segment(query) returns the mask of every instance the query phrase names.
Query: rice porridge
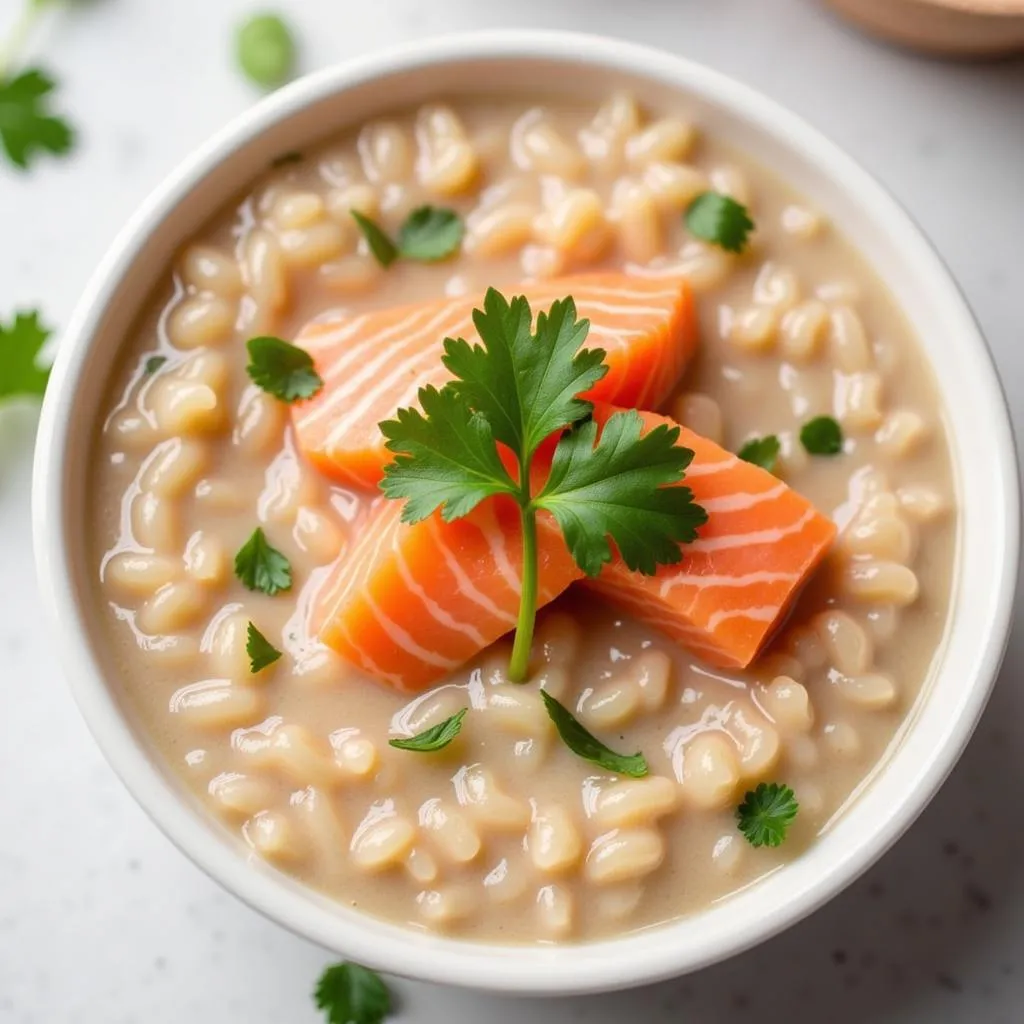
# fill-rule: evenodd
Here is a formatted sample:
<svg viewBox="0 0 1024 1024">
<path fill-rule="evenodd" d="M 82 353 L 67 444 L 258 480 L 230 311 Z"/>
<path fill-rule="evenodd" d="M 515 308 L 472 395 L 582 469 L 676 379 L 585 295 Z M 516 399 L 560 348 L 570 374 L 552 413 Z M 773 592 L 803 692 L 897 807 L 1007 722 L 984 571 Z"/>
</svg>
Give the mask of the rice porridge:
<svg viewBox="0 0 1024 1024">
<path fill-rule="evenodd" d="M 453 97 L 370 124 L 264 171 L 244 198 L 185 247 L 130 336 L 96 436 L 90 501 L 96 593 L 123 693 L 138 726 L 172 771 L 240 845 L 347 906 L 419 928 L 505 943 L 589 940 L 667 921 L 706 907 L 800 855 L 873 774 L 915 705 L 942 637 L 952 585 L 956 502 L 941 408 L 924 358 L 886 288 L 827 222 L 772 175 L 725 148 L 674 109 L 643 110 L 626 94 L 590 103 L 555 99 Z M 661 412 L 732 453 L 756 436 L 779 439 L 775 476 L 836 524 L 838 538 L 765 650 L 746 669 L 718 667 L 577 583 L 540 611 L 527 683 L 508 681 L 511 639 L 502 638 L 418 692 L 402 692 L 320 641 L 312 623 L 319 588 L 358 545 L 380 496 L 375 487 L 342 482 L 302 455 L 289 407 L 248 379 L 245 342 L 262 334 L 294 341 L 308 324 L 449 297 L 478 301 L 491 285 L 510 295 L 548 280 L 606 268 L 638 281 L 688 281 L 699 322 L 696 351 Z M 351 214 L 355 210 L 393 234 L 410 212 L 427 203 L 456 211 L 466 231 L 456 254 L 433 263 L 401 258 L 384 267 Z M 791 786 L 800 807 L 783 845 L 754 847 L 737 828 L 736 805 L 763 780 Z M 650 771 L 635 779 L 582 760 L 562 742 L 540 698 L 543 687 L 611 748 L 643 752 Z M 746 251 L 736 254 L 692 236 L 682 213 L 708 190 L 745 205 L 756 227 Z M 273 595 L 243 586 L 232 563 L 257 526 L 291 566 L 291 587 Z M 432 754 L 396 749 L 388 740 L 419 733 L 467 707 L 457 740 Z M 835 417 L 845 441 L 836 456 L 810 455 L 800 440 L 801 426 L 818 415 Z M 283 656 L 253 674 L 246 640 L 250 621 Z M 420 579 L 423 616 L 445 616 L 445 594 Z M 383 373 L 364 366 L 364 378 L 344 404 L 352 410 Z"/>
</svg>

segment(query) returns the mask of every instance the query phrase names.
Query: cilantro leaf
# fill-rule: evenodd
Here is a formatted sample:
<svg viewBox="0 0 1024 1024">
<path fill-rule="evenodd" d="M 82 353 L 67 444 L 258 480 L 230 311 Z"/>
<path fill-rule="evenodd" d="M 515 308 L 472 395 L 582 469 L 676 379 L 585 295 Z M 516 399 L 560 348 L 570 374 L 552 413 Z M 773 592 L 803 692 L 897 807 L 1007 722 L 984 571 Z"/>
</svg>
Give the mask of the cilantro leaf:
<svg viewBox="0 0 1024 1024">
<path fill-rule="evenodd" d="M 442 505 L 442 517 L 447 521 L 466 515 L 484 498 L 501 493 L 515 493 L 516 487 L 501 461 L 490 425 L 483 415 L 473 411 L 464 399 L 448 385 L 440 390 L 428 385 L 419 391 L 419 401 L 423 411 L 411 408 L 399 409 L 396 418 L 379 424 L 388 449 L 398 454 L 387 467 L 380 487 L 388 498 L 406 498 L 401 519 L 413 523 L 426 518 Z"/>
<path fill-rule="evenodd" d="M 40 350 L 52 332 L 40 323 L 40 315 L 37 311 L 16 313 L 13 321 L 8 327 L 0 323 L 0 399 L 16 396 L 40 396 L 44 393 L 50 373 L 49 367 L 41 367 L 38 361 Z"/>
<path fill-rule="evenodd" d="M 367 242 L 371 252 L 380 265 L 387 268 L 400 256 L 398 248 L 388 235 L 371 219 L 353 208 L 350 212 Z"/>
<path fill-rule="evenodd" d="M 153 355 L 146 359 L 144 365 L 144 375 L 150 376 L 156 373 L 167 361 L 167 357 L 162 355 Z"/>
<path fill-rule="evenodd" d="M 798 813 L 799 806 L 792 789 L 782 783 L 761 783 L 753 790 L 746 793 L 736 812 L 739 829 L 753 847 L 777 847 L 784 841 L 788 829 Z"/>
<path fill-rule="evenodd" d="M 461 730 L 462 724 L 468 709 L 463 708 L 448 718 L 434 726 L 412 737 L 393 739 L 389 740 L 389 745 L 402 750 L 421 752 L 434 752 L 444 748 L 455 739 Z"/>
<path fill-rule="evenodd" d="M 774 470 L 781 448 L 778 437 L 774 435 L 770 435 L 760 438 L 754 438 L 745 443 L 738 452 L 738 457 L 742 460 L 761 467 L 769 472 Z"/>
<path fill-rule="evenodd" d="M 323 388 L 323 380 L 317 372 L 312 358 L 306 351 L 283 340 L 272 336 L 260 336 L 248 340 L 247 345 L 250 361 L 246 368 L 247 374 L 257 386 L 281 400 L 289 403 L 315 396 Z"/>
<path fill-rule="evenodd" d="M 343 962 L 326 968 L 319 979 L 314 994 L 317 1007 L 325 1012 L 327 1024 L 381 1024 L 391 1012 L 391 996 L 384 982 L 376 972 L 354 963 Z"/>
<path fill-rule="evenodd" d="M 731 197 L 714 191 L 706 191 L 695 197 L 687 207 L 684 217 L 687 229 L 696 237 L 716 245 L 729 252 L 740 253 L 745 248 L 749 233 L 755 227 L 746 208 Z"/>
<path fill-rule="evenodd" d="M 589 321 L 576 319 L 576 307 L 571 297 L 553 303 L 550 312 L 537 314 L 535 331 L 531 331 L 531 309 L 526 298 L 518 295 L 509 302 L 492 287 L 486 294 L 483 310 L 474 310 L 473 319 L 483 345 L 471 345 L 462 339 L 446 339 L 443 362 L 456 378 L 450 385 L 490 422 L 495 438 L 509 447 L 527 462 L 543 440 L 553 433 L 586 417 L 592 410 L 592 404 L 576 396 L 590 388 L 608 372 L 602 349 L 581 349 L 589 328 Z"/>
<path fill-rule="evenodd" d="M 257 528 L 236 555 L 234 566 L 236 576 L 248 590 L 262 592 L 271 597 L 292 587 L 292 572 L 290 564 L 284 555 L 269 544 L 261 527 Z"/>
<path fill-rule="evenodd" d="M 682 557 L 679 544 L 695 541 L 698 527 L 708 520 L 705 510 L 693 502 L 692 492 L 684 486 L 666 486 L 678 483 L 693 457 L 693 451 L 676 445 L 680 431 L 662 424 L 642 436 L 643 420 L 635 410 L 614 413 L 607 421 L 598 440 L 596 423 L 591 420 L 562 435 L 556 448 L 548 480 L 533 504 L 552 513 L 560 525 L 573 558 L 588 576 L 596 576 L 613 555 L 607 537 L 611 536 L 629 569 L 651 575 L 659 564 L 676 564 Z"/>
<path fill-rule="evenodd" d="M 454 253 L 460 246 L 464 232 L 463 223 L 454 210 L 426 205 L 412 211 L 401 226 L 399 233 L 399 250 L 403 257 L 422 262 L 432 262 L 442 260 Z"/>
<path fill-rule="evenodd" d="M 813 455 L 833 455 L 842 452 L 843 436 L 840 425 L 833 417 L 825 415 L 813 418 L 803 425 L 800 432 L 800 441 L 807 452 Z"/>
<path fill-rule="evenodd" d="M 53 155 L 61 155 L 69 151 L 73 143 L 73 133 L 66 121 L 50 113 L 48 106 L 50 96 L 57 84 L 42 69 L 34 68 L 24 71 L 12 78 L 0 78 L 0 141 L 10 161 L 20 169 L 25 170 L 38 153 L 48 152 Z"/>
<path fill-rule="evenodd" d="M 561 738 L 573 753 L 612 772 L 640 778 L 648 774 L 648 765 L 642 754 L 622 755 L 612 750 L 586 730 L 570 712 L 555 698 L 545 690 L 540 690 L 545 707 Z"/>
<path fill-rule="evenodd" d="M 282 658 L 282 652 L 275 648 L 250 620 L 247 629 L 247 640 L 246 649 L 250 662 L 250 672 L 255 674 Z"/>
<path fill-rule="evenodd" d="M 454 378 L 439 391 L 429 386 L 419 391 L 422 410 L 400 409 L 395 419 L 379 424 L 388 448 L 397 455 L 385 469 L 381 487 L 387 497 L 406 501 L 401 515 L 406 522 L 419 522 L 440 507 L 446 521 L 465 515 L 486 498 L 503 494 L 518 504 L 522 534 L 522 573 L 519 610 L 509 671 L 511 680 L 522 681 L 527 675 L 539 591 L 538 510 L 549 511 L 559 524 L 573 558 L 588 575 L 596 575 L 610 558 L 613 540 L 629 568 L 651 574 L 661 565 L 680 561 L 679 545 L 693 540 L 707 513 L 693 502 L 689 488 L 676 486 L 694 453 L 675 445 L 680 429 L 660 426 L 641 437 L 643 422 L 635 411 L 613 414 L 598 439 L 592 403 L 580 397 L 607 373 L 603 351 L 582 349 L 590 323 L 578 320 L 572 297 L 554 303 L 549 312 L 538 312 L 534 329 L 529 303 L 521 296 L 508 301 L 494 289 L 488 289 L 483 308 L 472 315 L 482 344 L 472 345 L 462 339 L 445 339 L 443 362 Z M 532 492 L 532 460 L 543 440 L 576 425 L 558 440 L 547 481 L 538 495 Z"/>
</svg>

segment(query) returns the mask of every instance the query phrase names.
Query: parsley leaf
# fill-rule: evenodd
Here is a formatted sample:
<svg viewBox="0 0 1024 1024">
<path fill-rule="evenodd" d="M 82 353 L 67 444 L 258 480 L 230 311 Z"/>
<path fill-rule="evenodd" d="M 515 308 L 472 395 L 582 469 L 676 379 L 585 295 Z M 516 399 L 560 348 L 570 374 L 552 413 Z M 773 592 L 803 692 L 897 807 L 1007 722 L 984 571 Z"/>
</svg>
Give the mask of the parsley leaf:
<svg viewBox="0 0 1024 1024">
<path fill-rule="evenodd" d="M 422 262 L 432 262 L 441 260 L 453 254 L 460 246 L 465 231 L 462 222 L 455 210 L 424 205 L 412 211 L 401 226 L 399 233 L 399 250 L 403 257 Z"/>
<path fill-rule="evenodd" d="M 609 372 L 601 349 L 580 350 L 589 329 L 589 321 L 576 319 L 576 307 L 571 297 L 554 303 L 548 313 L 538 312 L 535 331 L 531 331 L 531 309 L 525 297 L 519 295 L 509 302 L 492 287 L 486 294 L 482 310 L 475 310 L 472 317 L 483 345 L 471 345 L 463 339 L 445 339 L 443 362 L 456 378 L 450 385 L 490 422 L 496 438 L 528 461 L 542 441 L 553 433 L 586 417 L 592 410 L 592 404 L 576 396 L 590 388 Z"/>
<path fill-rule="evenodd" d="M 522 540 L 522 585 L 509 677 L 520 681 L 526 678 L 537 607 L 539 582 L 537 515 L 540 509 L 553 514 L 579 567 L 593 576 L 611 556 L 610 535 L 630 567 L 652 574 L 658 565 L 680 561 L 679 543 L 693 540 L 707 514 L 693 503 L 689 488 L 664 486 L 678 483 L 693 453 L 675 446 L 680 430 L 660 426 L 641 438 L 642 420 L 636 412 L 613 414 L 598 440 L 590 403 L 580 397 L 608 372 L 600 350 L 581 349 L 590 324 L 578 320 L 571 297 L 554 303 L 548 313 L 540 312 L 532 329 L 530 306 L 522 296 L 508 301 L 492 288 L 473 318 L 483 345 L 447 338 L 443 361 L 455 378 L 440 390 L 427 386 L 418 392 L 422 410 L 404 409 L 380 426 L 395 460 L 385 467 L 382 489 L 389 499 L 404 499 L 403 520 L 416 523 L 441 507 L 446 521 L 464 516 L 486 498 L 505 494 L 519 505 Z M 532 460 L 541 442 L 574 424 L 578 427 L 558 440 L 547 482 L 536 495 L 532 490 Z"/>
<path fill-rule="evenodd" d="M 738 452 L 738 457 L 742 460 L 758 466 L 770 472 L 774 470 L 781 448 L 778 437 L 774 435 L 769 435 L 762 438 L 754 438 L 745 443 Z"/>
<path fill-rule="evenodd" d="M 745 248 L 749 233 L 755 227 L 745 207 L 729 196 L 713 191 L 706 191 L 695 197 L 686 209 L 684 217 L 687 229 L 696 237 L 716 245 L 729 252 L 740 253 Z"/>
<path fill-rule="evenodd" d="M 843 436 L 840 425 L 833 417 L 825 415 L 813 418 L 803 425 L 800 432 L 800 441 L 807 452 L 813 455 L 833 455 L 842 452 Z"/>
<path fill-rule="evenodd" d="M 356 210 L 352 209 L 350 212 L 367 242 L 371 252 L 380 265 L 387 268 L 400 256 L 398 248 L 388 235 L 371 219 Z"/>
<path fill-rule="evenodd" d="M 319 979 L 314 994 L 317 1007 L 325 1012 L 327 1024 L 381 1024 L 391 1012 L 391 996 L 384 982 L 376 972 L 354 963 L 343 962 L 326 968 Z"/>
<path fill-rule="evenodd" d="M 777 847 L 784 841 L 788 829 L 798 813 L 799 806 L 792 789 L 782 783 L 761 783 L 753 790 L 746 793 L 736 812 L 739 829 L 753 847 Z"/>
<path fill-rule="evenodd" d="M 234 566 L 236 576 L 248 590 L 262 592 L 271 597 L 292 587 L 292 572 L 290 564 L 284 555 L 269 544 L 261 527 L 257 528 L 236 555 Z"/>
<path fill-rule="evenodd" d="M 51 332 L 40 323 L 40 314 L 36 311 L 16 313 L 13 321 L 8 327 L 0 323 L 0 399 L 17 396 L 40 396 L 44 393 L 50 373 L 49 367 L 41 367 L 38 360 L 40 351 Z"/>
<path fill-rule="evenodd" d="M 254 383 L 263 390 L 288 403 L 310 398 L 317 394 L 323 386 L 323 380 L 317 372 L 312 357 L 302 349 L 276 337 L 262 336 L 249 339 L 247 345 L 250 361 L 246 368 L 247 373 Z"/>
<path fill-rule="evenodd" d="M 51 114 L 48 107 L 50 95 L 57 85 L 41 68 L 27 69 L 13 78 L 0 78 L 0 141 L 10 161 L 20 169 L 25 170 L 38 153 L 48 152 L 53 155 L 61 155 L 69 151 L 73 143 L 73 132 L 65 120 Z"/>
<path fill-rule="evenodd" d="M 652 576 L 660 564 L 675 564 L 681 560 L 680 544 L 694 541 L 698 527 L 707 521 L 707 513 L 693 502 L 692 492 L 686 487 L 669 485 L 678 483 L 693 457 L 692 450 L 676 446 L 680 429 L 662 424 L 641 437 L 643 422 L 636 410 L 613 413 L 597 439 L 597 424 L 591 420 L 562 435 L 556 448 L 548 480 L 534 503 L 550 512 L 559 523 L 573 558 L 588 576 L 596 576 L 613 555 L 607 537 L 611 537 L 629 568 Z"/>
<path fill-rule="evenodd" d="M 455 739 L 461 730 L 463 720 L 469 709 L 463 708 L 453 715 L 434 726 L 412 737 L 389 740 L 389 745 L 399 749 L 420 752 L 434 752 L 444 748 Z"/>
<path fill-rule="evenodd" d="M 250 620 L 247 629 L 247 640 L 246 649 L 250 662 L 250 672 L 255 674 L 282 658 L 282 652 L 275 648 Z"/>
<path fill-rule="evenodd" d="M 561 738 L 574 754 L 610 771 L 639 778 L 648 774 L 648 766 L 643 754 L 623 755 L 613 751 L 586 730 L 564 706 L 543 688 L 541 694 L 545 707 Z"/>
<path fill-rule="evenodd" d="M 157 372 L 167 361 L 167 357 L 162 355 L 153 355 L 146 359 L 144 365 L 144 375 L 150 376 Z"/>
<path fill-rule="evenodd" d="M 406 498 L 401 519 L 411 523 L 421 521 L 443 505 L 442 515 L 446 522 L 467 515 L 484 498 L 501 493 L 514 493 L 517 488 L 501 461 L 489 423 L 483 415 L 473 411 L 462 397 L 449 386 L 440 390 L 428 385 L 419 391 L 419 401 L 423 412 L 410 408 L 399 409 L 395 420 L 381 422 L 380 428 L 386 439 L 386 448 L 398 454 L 387 467 L 380 487 L 389 498 Z"/>
<path fill-rule="evenodd" d="M 464 226 L 457 213 L 452 209 L 425 205 L 412 210 L 400 227 L 397 244 L 375 221 L 356 210 L 350 210 L 373 255 L 381 266 L 387 268 L 400 257 L 420 262 L 435 262 L 447 258 L 459 248 L 464 234 Z"/>
</svg>

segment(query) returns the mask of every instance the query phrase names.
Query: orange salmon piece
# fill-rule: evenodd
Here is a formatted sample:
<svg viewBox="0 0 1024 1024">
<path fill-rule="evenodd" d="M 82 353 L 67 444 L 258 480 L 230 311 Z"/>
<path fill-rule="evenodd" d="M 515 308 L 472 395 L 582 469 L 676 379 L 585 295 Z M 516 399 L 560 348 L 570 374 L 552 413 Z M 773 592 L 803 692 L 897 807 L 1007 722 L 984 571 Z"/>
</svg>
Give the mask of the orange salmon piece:
<svg viewBox="0 0 1024 1024">
<path fill-rule="evenodd" d="M 522 559 L 519 511 L 512 499 L 504 496 L 485 500 L 468 517 L 446 524 L 437 513 L 414 526 L 400 522 L 403 502 L 380 498 L 356 532 L 356 541 L 332 569 L 315 600 L 311 625 L 327 645 L 380 681 L 406 691 L 420 691 L 446 675 L 515 627 L 519 604 Z M 712 665 L 739 669 L 750 664 L 781 622 L 804 583 L 828 551 L 837 532 L 833 523 L 778 478 L 682 427 L 679 443 L 695 453 L 683 482 L 710 516 L 696 542 L 683 546 L 683 560 L 648 577 L 631 571 L 618 558 L 606 566 L 599 577 L 582 582 L 594 593 L 662 631 Z M 539 609 L 583 577 L 568 551 L 556 522 L 543 511 L 538 515 Z M 649 428 L 674 422 L 656 414 L 640 413 Z M 615 408 L 599 403 L 594 416 L 601 424 Z M 536 487 L 544 477 L 544 464 L 538 465 Z"/>
<path fill-rule="evenodd" d="M 486 500 L 466 517 L 446 524 L 438 513 L 412 526 L 399 521 L 404 502 L 382 499 L 376 503 L 359 532 L 355 544 L 339 560 L 315 600 L 311 625 L 327 645 L 380 681 L 404 691 L 419 691 L 446 675 L 515 627 L 519 606 L 522 565 L 522 541 L 518 506 L 506 495 Z M 569 554 L 556 522 L 544 512 L 538 517 L 539 607 L 551 601 L 582 575 Z"/>
<path fill-rule="evenodd" d="M 294 342 L 311 354 L 325 386 L 310 400 L 291 407 L 300 450 L 320 471 L 344 484 L 369 489 L 377 487 L 389 458 L 378 424 L 394 417 L 399 408 L 414 404 L 419 387 L 430 384 L 440 387 L 452 376 L 441 362 L 445 337 L 477 338 L 471 312 L 482 305 L 482 299 L 461 297 L 313 322 L 304 327 Z M 697 326 L 691 291 L 683 278 L 642 279 L 613 271 L 567 277 L 505 289 L 511 293 L 527 295 L 534 316 L 558 299 L 573 296 L 579 317 L 591 320 L 586 346 L 604 348 L 610 370 L 585 397 L 627 406 L 656 407 L 671 393 L 697 345 Z"/>
<path fill-rule="evenodd" d="M 681 426 L 679 444 L 694 451 L 694 457 L 682 483 L 692 490 L 696 502 L 707 510 L 708 522 L 700 528 L 698 541 L 683 546 L 683 560 L 675 566 L 661 566 L 654 577 L 633 573 L 619 559 L 609 563 L 598 577 L 583 584 L 594 593 L 667 634 L 711 665 L 726 668 L 744 668 L 751 664 L 784 619 L 805 582 L 827 554 L 837 533 L 834 523 L 778 478 Z M 649 430 L 659 424 L 677 425 L 663 416 L 641 412 Z M 602 423 L 615 410 L 602 405 L 595 409 L 595 418 Z"/>
</svg>

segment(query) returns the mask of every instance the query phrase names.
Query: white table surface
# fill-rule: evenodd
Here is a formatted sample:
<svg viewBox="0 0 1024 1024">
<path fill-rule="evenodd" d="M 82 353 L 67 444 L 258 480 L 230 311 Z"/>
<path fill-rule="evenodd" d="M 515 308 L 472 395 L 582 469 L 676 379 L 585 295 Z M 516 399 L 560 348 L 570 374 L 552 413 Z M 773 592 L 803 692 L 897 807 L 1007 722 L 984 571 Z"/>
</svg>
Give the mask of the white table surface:
<svg viewBox="0 0 1024 1024">
<path fill-rule="evenodd" d="M 87 734 L 57 669 L 33 581 L 28 498 L 34 412 L 28 408 L 0 418 L 0 1022 L 264 1024 L 318 1020 L 307 993 L 327 957 L 224 894 L 170 845 L 123 790 Z M 458 29 L 509 26 L 585 29 L 668 47 L 741 78 L 792 107 L 844 145 L 890 186 L 938 245 L 971 300 L 996 354 L 1020 432 L 1024 411 L 1024 61 L 974 66 L 936 63 L 877 46 L 849 32 L 804 0 L 341 0 L 276 0 L 302 37 L 306 70 L 396 41 Z M 400 982 L 401 1021 L 531 1024 L 577 1021 L 599 1024 L 642 1018 L 649 1024 L 916 1022 L 1019 1024 L 1024 1018 L 1024 752 L 1020 723 L 1024 721 L 1024 630 L 1019 617 L 1007 664 L 981 727 L 959 767 L 923 818 L 875 869 L 829 906 L 776 940 L 718 967 L 650 989 L 606 997 L 543 1002 L 495 998 Z M 27 178 L 0 169 L 0 315 L 39 302 L 54 325 L 63 324 L 98 258 L 133 207 L 191 148 L 254 98 L 229 57 L 229 34 L 248 0 L 95 0 L 55 16 L 39 46 L 65 85 L 60 101 L 81 128 L 82 142 L 71 161 L 47 163 Z M 0 26 L 13 20 L 18 0 L 0 0 Z"/>
</svg>

